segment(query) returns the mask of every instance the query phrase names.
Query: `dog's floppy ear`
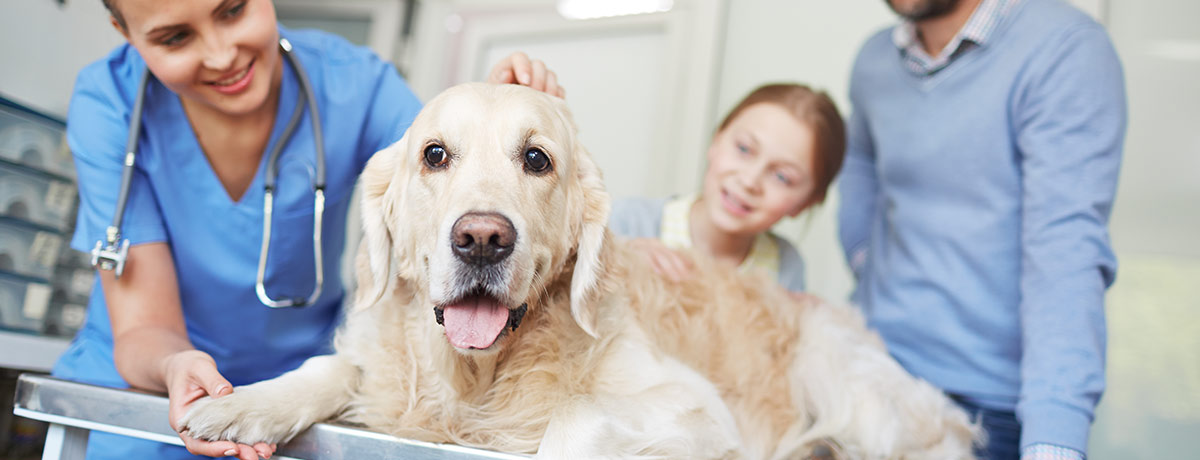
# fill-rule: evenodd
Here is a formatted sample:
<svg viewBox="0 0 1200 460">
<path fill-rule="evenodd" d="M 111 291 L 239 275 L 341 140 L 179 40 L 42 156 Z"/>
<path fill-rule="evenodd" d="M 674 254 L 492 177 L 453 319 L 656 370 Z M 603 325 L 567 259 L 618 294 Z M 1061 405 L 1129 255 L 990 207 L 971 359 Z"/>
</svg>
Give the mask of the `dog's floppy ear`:
<svg viewBox="0 0 1200 460">
<path fill-rule="evenodd" d="M 570 286 L 571 314 L 573 318 L 584 331 L 596 338 L 597 316 L 595 294 L 602 268 L 602 252 L 605 247 L 607 236 L 607 223 L 610 211 L 610 198 L 605 188 L 600 170 L 578 140 L 575 144 L 577 164 L 577 179 L 582 199 L 577 205 L 582 207 L 582 217 L 581 228 L 575 233 L 578 235 L 575 266 Z"/>
<path fill-rule="evenodd" d="M 397 166 L 407 139 L 407 133 L 401 140 L 378 152 L 369 160 L 360 177 L 361 189 L 361 211 L 364 234 L 359 253 L 358 289 L 359 293 L 356 300 L 356 308 L 365 308 L 375 304 L 383 295 L 392 278 L 392 256 L 394 241 L 388 222 L 394 222 L 393 205 L 389 191 L 393 187 L 403 187 L 403 184 L 393 184 Z M 364 252 L 367 259 L 365 270 L 362 268 Z"/>
</svg>

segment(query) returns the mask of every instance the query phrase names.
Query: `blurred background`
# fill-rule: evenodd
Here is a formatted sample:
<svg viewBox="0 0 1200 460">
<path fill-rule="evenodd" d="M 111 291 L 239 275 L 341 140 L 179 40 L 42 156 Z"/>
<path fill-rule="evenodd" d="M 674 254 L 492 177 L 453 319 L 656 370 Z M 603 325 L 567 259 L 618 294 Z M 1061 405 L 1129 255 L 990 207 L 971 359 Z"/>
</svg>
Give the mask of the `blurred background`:
<svg viewBox="0 0 1200 460">
<path fill-rule="evenodd" d="M 337 0 L 274 0 L 282 23 L 291 27 L 316 27 L 338 33 L 392 61 L 423 101 L 452 84 L 482 79 L 490 64 L 517 49 L 546 62 L 565 87 L 584 142 L 603 169 L 612 196 L 661 196 L 698 190 L 708 141 L 720 117 L 751 89 L 769 81 L 800 81 L 828 91 L 846 115 L 849 69 L 859 45 L 872 33 L 896 21 L 882 0 Z M 1194 440 L 1200 429 L 1200 296 L 1190 291 L 1200 276 L 1200 3 L 1193 0 L 1070 0 L 1108 28 L 1125 67 L 1130 108 L 1130 124 L 1111 234 L 1120 263 L 1118 280 L 1109 293 L 1109 382 L 1092 434 L 1090 458 L 1101 460 L 1156 458 L 1200 458 Z M 65 243 L 72 226 L 75 178 L 60 134 L 76 72 L 123 42 L 99 0 L 3 0 L 0 9 L 0 167 L 0 353 L 0 458 L 36 458 L 38 425 L 11 416 L 11 378 L 21 371 L 46 371 L 82 319 L 80 294 L 90 288 L 91 270 Z M 798 246 L 809 267 L 807 285 L 828 299 L 844 300 L 853 285 L 836 240 L 835 219 L 838 197 L 833 193 L 825 205 L 776 228 Z"/>
</svg>

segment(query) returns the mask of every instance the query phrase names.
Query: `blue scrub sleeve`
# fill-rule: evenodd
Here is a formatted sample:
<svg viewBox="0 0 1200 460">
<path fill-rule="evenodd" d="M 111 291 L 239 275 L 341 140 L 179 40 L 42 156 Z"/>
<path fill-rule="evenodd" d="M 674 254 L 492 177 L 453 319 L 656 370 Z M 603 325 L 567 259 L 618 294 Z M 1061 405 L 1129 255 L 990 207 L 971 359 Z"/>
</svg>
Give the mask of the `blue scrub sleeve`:
<svg viewBox="0 0 1200 460">
<path fill-rule="evenodd" d="M 369 110 L 361 139 L 363 144 L 360 149 L 360 164 L 364 164 L 374 153 L 387 147 L 400 140 L 423 106 L 418 98 L 412 92 L 393 64 L 381 60 L 371 54 L 371 66 L 374 77 L 374 85 L 371 93 Z"/>
<path fill-rule="evenodd" d="M 92 65 L 80 72 L 68 110 L 67 141 L 75 161 L 80 199 L 80 203 L 72 247 L 82 251 L 90 251 L 97 242 L 105 239 L 105 230 L 112 222 L 119 193 L 125 148 L 129 127 L 131 101 L 139 81 L 117 83 L 119 78 L 140 79 L 140 75 L 134 76 L 114 76 L 107 65 Z M 150 242 L 165 241 L 167 237 L 157 200 L 142 169 L 136 167 L 122 225 L 122 237 L 130 240 L 131 245 Z"/>
</svg>

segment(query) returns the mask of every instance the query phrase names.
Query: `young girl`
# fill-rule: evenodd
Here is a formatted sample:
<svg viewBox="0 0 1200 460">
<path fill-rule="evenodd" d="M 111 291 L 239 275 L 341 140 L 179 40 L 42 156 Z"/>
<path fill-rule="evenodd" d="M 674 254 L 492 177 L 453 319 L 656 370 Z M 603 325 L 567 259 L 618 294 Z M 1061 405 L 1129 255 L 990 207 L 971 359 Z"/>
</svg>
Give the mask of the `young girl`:
<svg viewBox="0 0 1200 460">
<path fill-rule="evenodd" d="M 85 251 L 106 238 L 115 214 L 135 101 L 142 101 L 142 124 L 136 135 L 137 153 L 119 238 L 129 244 L 123 274 L 100 270 L 98 288 L 91 295 L 86 323 L 54 368 L 55 376 L 109 387 L 137 387 L 169 394 L 171 426 L 198 397 L 228 395 L 233 387 L 276 376 L 327 350 L 345 298 L 339 268 L 354 181 L 372 154 L 399 139 L 421 106 L 392 65 L 341 38 L 316 31 L 291 31 L 278 26 L 271 0 L 104 0 L 114 26 L 129 41 L 79 73 L 68 113 L 67 141 L 77 164 L 81 201 L 73 247 Z M 89 438 L 88 459 L 195 458 L 179 447 L 97 432 Z M 496 83 L 519 82 L 561 96 L 552 72 L 516 53 L 494 67 L 489 80 Z M 180 433 L 188 451 L 207 456 L 270 457 L 275 446 L 202 441 Z M 256 293 L 256 269 L 265 256 L 263 291 L 272 298 L 313 296 L 304 308 L 268 308 Z M 313 174 L 319 162 L 315 154 L 318 131 L 325 150 L 324 215 L 319 221 Z M 266 170 L 275 165 L 279 171 L 272 202 L 266 199 Z M 264 218 L 272 222 L 269 254 L 259 257 Z M 314 252 L 314 222 L 321 222 L 323 246 L 320 259 Z M 291 136 L 283 135 L 297 106 L 303 112 Z M 318 291 L 318 262 L 327 282 Z M 151 75 L 144 89 L 139 86 L 147 69 Z M 267 160 L 278 146 L 278 164 Z M 313 98 L 319 116 L 306 106 Z M 273 203 L 273 217 L 263 209 Z"/>
<path fill-rule="evenodd" d="M 791 244 L 770 232 L 771 226 L 786 216 L 795 216 L 815 204 L 823 202 L 830 184 L 839 171 L 844 155 L 845 138 L 843 122 L 834 103 L 826 94 L 798 84 L 769 84 L 753 90 L 721 122 L 708 150 L 708 166 L 700 194 L 663 199 L 634 199 L 618 201 L 614 206 L 610 226 L 618 235 L 629 237 L 645 251 L 655 269 L 669 278 L 678 280 L 690 272 L 689 263 L 674 250 L 690 248 L 706 253 L 716 260 L 736 265 L 742 270 L 764 270 L 791 292 L 805 290 L 803 261 Z"/>
</svg>

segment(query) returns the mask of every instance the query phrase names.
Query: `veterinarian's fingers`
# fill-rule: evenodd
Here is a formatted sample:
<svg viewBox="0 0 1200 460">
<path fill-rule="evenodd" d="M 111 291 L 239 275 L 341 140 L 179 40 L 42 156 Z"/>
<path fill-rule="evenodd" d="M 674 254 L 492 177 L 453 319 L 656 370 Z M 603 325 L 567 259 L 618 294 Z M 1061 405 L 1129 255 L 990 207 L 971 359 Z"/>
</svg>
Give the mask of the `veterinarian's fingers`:
<svg viewBox="0 0 1200 460">
<path fill-rule="evenodd" d="M 240 460 L 259 460 L 260 457 L 253 447 L 247 445 L 239 444 L 237 446 L 238 452 L 237 457 Z"/>
<path fill-rule="evenodd" d="M 271 457 L 275 450 L 273 446 L 262 442 L 252 445 L 253 448 L 261 458 L 268 459 Z"/>
<path fill-rule="evenodd" d="M 233 387 L 219 372 L 215 367 L 202 366 L 195 369 L 195 376 L 209 396 L 216 397 L 220 397 L 233 393 Z"/>
<path fill-rule="evenodd" d="M 224 441 L 210 442 L 190 437 L 184 434 L 180 434 L 180 437 L 184 442 L 185 447 L 190 453 L 212 457 L 231 456 L 238 455 L 240 452 L 236 443 L 229 441 Z"/>
<path fill-rule="evenodd" d="M 232 392 L 232 385 L 221 376 L 212 357 L 204 352 L 196 350 L 190 350 L 174 354 L 168 360 L 166 367 L 166 377 L 169 396 L 180 397 L 186 392 L 189 396 L 186 402 L 191 402 L 203 395 L 221 396 Z M 193 394 L 196 387 L 204 391 L 198 395 Z"/>
<path fill-rule="evenodd" d="M 185 415 L 187 411 L 183 396 L 177 397 L 169 397 L 169 401 L 168 422 L 171 427 L 178 432 L 183 430 L 185 428 L 179 424 L 179 420 Z"/>
<path fill-rule="evenodd" d="M 184 427 L 180 426 L 178 422 L 187 412 L 190 404 L 198 399 L 207 395 L 207 392 L 197 384 L 186 379 L 180 379 L 178 383 L 172 384 L 168 389 L 169 410 L 168 414 L 170 426 L 177 431 L 181 431 Z"/>
</svg>

